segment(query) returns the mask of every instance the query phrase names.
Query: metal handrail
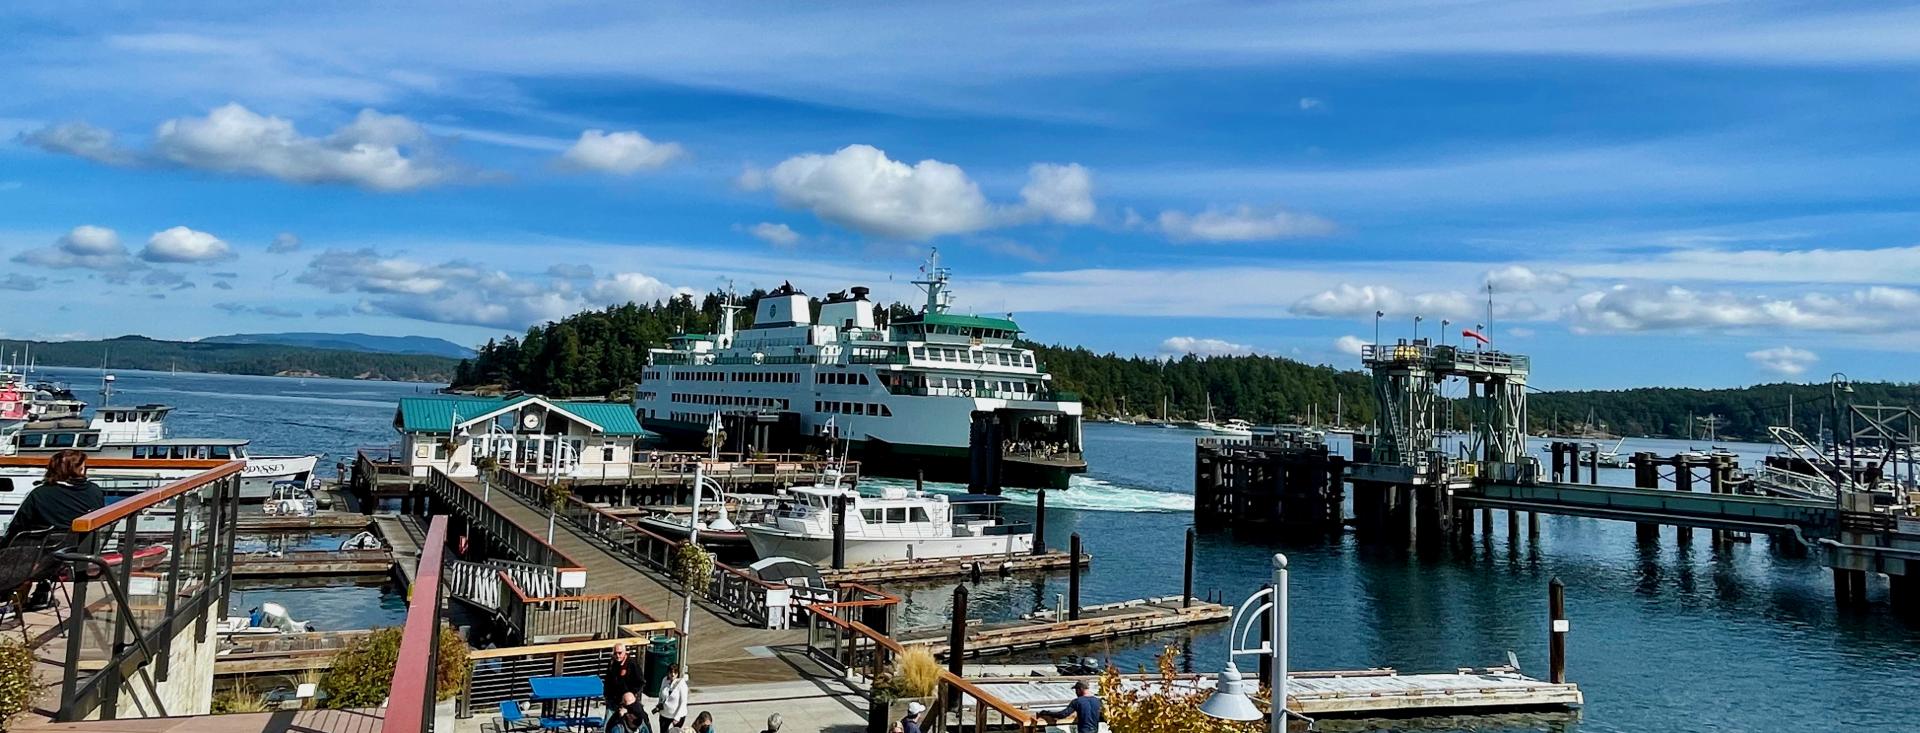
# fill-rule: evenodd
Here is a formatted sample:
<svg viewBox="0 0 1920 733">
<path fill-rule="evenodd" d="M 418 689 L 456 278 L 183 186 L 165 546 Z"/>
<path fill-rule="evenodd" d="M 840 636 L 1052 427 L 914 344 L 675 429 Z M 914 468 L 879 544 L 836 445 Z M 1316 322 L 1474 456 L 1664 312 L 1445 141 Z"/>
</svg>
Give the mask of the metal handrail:
<svg viewBox="0 0 1920 733">
<path fill-rule="evenodd" d="M 133 621 L 134 615 L 123 588 L 113 572 L 112 565 L 106 562 L 102 557 L 57 549 L 53 554 L 55 558 L 66 562 L 83 563 L 97 567 L 105 580 L 120 614 L 115 621 L 127 625 L 135 631 L 132 635 L 146 658 L 137 663 L 144 664 L 146 660 L 154 657 L 152 649 Z M 100 677 L 88 682 L 89 688 L 98 682 Z M 125 558 L 122 562 L 132 562 L 132 558 Z"/>
<path fill-rule="evenodd" d="M 193 475 L 114 503 L 76 518 L 71 524 L 71 531 L 78 533 L 89 533 L 99 528 L 224 477 L 242 472 L 246 466 L 244 460 L 218 461 L 163 461 L 167 463 L 182 464 L 174 466 L 138 466 L 143 463 L 160 464 L 162 460 L 146 461 L 125 461 L 142 468 L 163 468 L 204 469 Z M 108 466 L 106 461 L 89 461 L 90 466 L 103 468 L 124 466 Z"/>
</svg>

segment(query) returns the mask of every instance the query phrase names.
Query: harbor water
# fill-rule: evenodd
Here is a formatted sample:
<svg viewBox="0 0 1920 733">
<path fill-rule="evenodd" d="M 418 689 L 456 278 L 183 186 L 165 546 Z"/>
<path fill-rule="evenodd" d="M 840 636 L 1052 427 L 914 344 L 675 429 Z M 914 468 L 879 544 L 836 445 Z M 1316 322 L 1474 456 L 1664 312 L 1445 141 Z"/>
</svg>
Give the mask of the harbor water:
<svg viewBox="0 0 1920 733">
<path fill-rule="evenodd" d="M 1283 551 L 1291 560 L 1292 667 L 1299 670 L 1391 666 L 1410 673 L 1504 664 L 1510 650 L 1527 673 L 1545 677 L 1547 656 L 1546 587 L 1554 576 L 1566 582 L 1570 618 L 1569 676 L 1585 690 L 1588 706 L 1574 722 L 1526 719 L 1420 721 L 1398 725 L 1401 730 L 1738 731 L 1911 730 L 1920 716 L 1920 625 L 1896 619 L 1880 600 L 1885 581 L 1871 584 L 1875 606 L 1851 612 L 1835 608 L 1829 575 L 1816 556 L 1797 558 L 1776 553 L 1765 537 L 1717 551 L 1700 530 L 1689 544 L 1677 544 L 1668 528 L 1656 546 L 1641 547 L 1631 524 L 1544 515 L 1538 543 L 1505 535 L 1505 517 L 1497 514 L 1492 535 L 1465 548 L 1415 552 L 1362 548 L 1348 535 L 1329 539 L 1222 533 L 1200 534 L 1195 588 L 1235 604 L 1269 579 L 1271 554 Z M 1095 560 L 1083 577 L 1082 600 L 1087 604 L 1180 592 L 1184 534 L 1192 519 L 1193 440 L 1202 434 L 1186 430 L 1097 424 L 1085 428 L 1090 473 L 1048 496 L 1047 539 L 1059 548 L 1077 531 Z M 162 402 L 178 407 L 169 421 L 176 435 L 251 437 L 255 453 L 326 451 L 323 473 L 360 446 L 390 444 L 395 399 L 433 389 L 426 385 L 335 380 L 118 372 L 115 403 Z M 285 598 L 297 617 L 334 629 L 397 623 L 402 608 L 389 591 L 356 587 L 260 589 L 243 590 L 246 602 Z M 1198 631 L 1037 655 L 1093 654 L 1131 669 L 1148 664 L 1168 644 L 1179 646 L 1182 666 L 1212 674 L 1226 662 L 1225 624 Z M 974 615 L 1002 619 L 1053 604 L 1066 590 L 1065 575 L 984 582 L 971 591 Z M 952 586 L 915 588 L 904 616 L 908 624 L 942 625 Z M 1620 450 L 1671 453 L 1707 442 L 1630 440 Z M 1032 518 L 1032 493 L 1012 492 L 1014 518 Z M 77 386 L 98 382 L 96 370 L 57 370 Z M 1767 447 L 1724 443 L 1751 465 Z M 1628 484 L 1626 473 L 1602 469 L 1602 483 Z"/>
</svg>

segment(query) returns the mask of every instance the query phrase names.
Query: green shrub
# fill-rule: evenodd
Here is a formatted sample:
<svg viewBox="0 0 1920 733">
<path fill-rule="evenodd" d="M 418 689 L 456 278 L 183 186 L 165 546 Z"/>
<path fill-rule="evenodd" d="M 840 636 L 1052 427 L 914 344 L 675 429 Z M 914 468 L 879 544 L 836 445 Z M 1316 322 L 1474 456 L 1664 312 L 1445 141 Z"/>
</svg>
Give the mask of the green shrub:
<svg viewBox="0 0 1920 733">
<path fill-rule="evenodd" d="M 271 708 L 264 695 L 255 694 L 241 690 L 236 689 L 219 692 L 212 697 L 211 712 L 215 714 L 246 713 L 266 712 Z"/>
<path fill-rule="evenodd" d="M 321 706 L 336 709 L 358 708 L 377 706 L 388 697 L 402 634 L 399 627 L 381 628 L 352 643 L 337 654 L 322 680 L 321 687 L 328 694 Z M 438 700 L 450 698 L 465 685 L 470 668 L 468 647 L 450 627 L 440 627 L 436 687 Z"/>
<path fill-rule="evenodd" d="M 32 651 L 23 644 L 10 638 L 0 640 L 0 730 L 5 730 L 16 717 L 30 708 L 38 691 L 38 680 L 35 674 L 35 659 Z"/>
</svg>

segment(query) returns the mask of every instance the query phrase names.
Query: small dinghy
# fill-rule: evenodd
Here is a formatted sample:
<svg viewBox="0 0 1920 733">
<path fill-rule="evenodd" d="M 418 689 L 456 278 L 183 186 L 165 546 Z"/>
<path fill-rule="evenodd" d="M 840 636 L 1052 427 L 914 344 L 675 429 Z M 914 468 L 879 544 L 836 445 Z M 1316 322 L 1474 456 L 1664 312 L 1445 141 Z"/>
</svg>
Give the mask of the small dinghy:
<svg viewBox="0 0 1920 733">
<path fill-rule="evenodd" d="M 343 551 L 362 550 L 376 550 L 385 549 L 385 544 L 377 535 L 370 531 L 362 531 L 350 537 L 342 542 L 339 549 Z"/>
</svg>

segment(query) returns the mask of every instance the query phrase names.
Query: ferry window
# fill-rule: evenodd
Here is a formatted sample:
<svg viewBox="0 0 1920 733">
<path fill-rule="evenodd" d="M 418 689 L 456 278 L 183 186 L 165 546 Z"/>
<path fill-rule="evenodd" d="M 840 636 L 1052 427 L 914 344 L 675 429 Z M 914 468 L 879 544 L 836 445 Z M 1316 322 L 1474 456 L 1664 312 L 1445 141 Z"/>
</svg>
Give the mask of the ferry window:
<svg viewBox="0 0 1920 733">
<path fill-rule="evenodd" d="M 885 521 L 889 523 L 905 523 L 907 515 L 905 507 L 889 507 L 885 509 L 886 519 Z"/>
<path fill-rule="evenodd" d="M 220 459 L 227 459 L 231 457 L 231 449 L 227 446 L 213 446 L 211 454 L 213 458 Z"/>
<path fill-rule="evenodd" d="M 911 521 L 917 523 L 930 523 L 930 519 L 923 507 L 911 507 Z"/>
<path fill-rule="evenodd" d="M 863 521 L 868 524 L 877 524 L 882 521 L 880 509 L 865 508 L 860 510 Z"/>
<path fill-rule="evenodd" d="M 858 415 L 865 415 L 865 407 L 864 403 L 853 403 L 853 414 Z"/>
<path fill-rule="evenodd" d="M 98 447 L 100 440 L 99 434 L 88 433 L 80 436 L 79 446 L 83 448 L 89 448 Z"/>
<path fill-rule="evenodd" d="M 72 448 L 75 444 L 75 435 L 71 433 L 58 433 L 49 436 L 50 440 L 48 447 L 65 448 Z"/>
<path fill-rule="evenodd" d="M 33 435 L 22 435 L 19 439 L 19 445 L 24 448 L 39 448 L 42 444 L 43 436 L 37 434 Z"/>
<path fill-rule="evenodd" d="M 891 417 L 891 411 L 889 406 L 883 404 L 880 407 L 882 416 L 887 417 Z"/>
</svg>

